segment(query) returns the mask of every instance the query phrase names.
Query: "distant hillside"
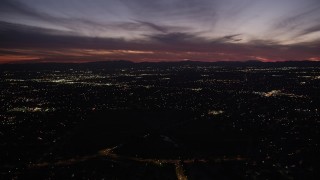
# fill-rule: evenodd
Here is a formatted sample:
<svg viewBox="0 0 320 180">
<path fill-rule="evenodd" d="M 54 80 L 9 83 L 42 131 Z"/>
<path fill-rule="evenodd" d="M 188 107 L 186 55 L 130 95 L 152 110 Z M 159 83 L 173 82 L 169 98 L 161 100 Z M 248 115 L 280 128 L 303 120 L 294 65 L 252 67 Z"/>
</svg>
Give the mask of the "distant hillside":
<svg viewBox="0 0 320 180">
<path fill-rule="evenodd" d="M 23 63 L 13 64 L 15 63 L 5 64 L 0 64 L 0 70 L 12 69 L 60 69 L 81 68 L 79 69 L 94 68 L 100 69 L 102 68 L 106 69 L 110 69 L 126 67 L 158 67 L 183 66 L 189 65 L 190 66 L 214 66 L 237 67 L 295 67 L 320 67 L 320 62 L 312 61 L 296 61 L 274 62 L 263 62 L 254 60 L 242 61 L 227 61 L 213 62 L 191 61 L 186 61 L 164 62 L 140 62 L 138 63 L 130 61 L 124 60 L 117 60 L 115 61 L 102 61 L 83 63 L 39 63 L 35 62 Z"/>
</svg>

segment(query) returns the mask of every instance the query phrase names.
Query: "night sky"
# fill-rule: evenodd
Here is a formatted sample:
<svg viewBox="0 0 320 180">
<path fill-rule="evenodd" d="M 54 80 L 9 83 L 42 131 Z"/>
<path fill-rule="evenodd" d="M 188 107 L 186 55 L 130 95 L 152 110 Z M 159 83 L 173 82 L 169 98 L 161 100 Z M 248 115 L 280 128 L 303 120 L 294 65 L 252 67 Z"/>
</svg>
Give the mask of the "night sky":
<svg viewBox="0 0 320 180">
<path fill-rule="evenodd" d="M 249 60 L 272 61 L 301 60 L 320 60 L 320 0 L 1 0 L 0 5 L 0 63 L 19 61 L 52 62 L 83 62 L 112 60 L 153 61 L 174 61 L 187 60 L 210 61 L 242 61 Z"/>
</svg>

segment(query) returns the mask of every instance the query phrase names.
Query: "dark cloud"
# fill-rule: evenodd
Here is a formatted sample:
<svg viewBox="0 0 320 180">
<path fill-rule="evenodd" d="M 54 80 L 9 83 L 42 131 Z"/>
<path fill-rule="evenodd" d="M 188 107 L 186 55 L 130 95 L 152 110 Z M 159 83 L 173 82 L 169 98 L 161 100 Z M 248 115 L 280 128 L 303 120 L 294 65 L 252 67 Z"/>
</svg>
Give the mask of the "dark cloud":
<svg viewBox="0 0 320 180">
<path fill-rule="evenodd" d="M 297 37 L 311 33 L 318 31 L 320 25 L 318 24 L 320 17 L 320 5 L 316 5 L 315 7 L 311 7 L 307 9 L 302 9 L 305 10 L 301 12 L 297 12 L 293 15 L 280 19 L 272 28 L 276 31 L 280 31 L 280 33 L 291 32 L 296 32 L 291 34 L 293 34 L 293 36 Z M 316 24 L 316 25 L 313 24 L 317 23 Z M 312 27 L 309 26 L 312 25 Z"/>
<path fill-rule="evenodd" d="M 127 0 L 120 0 L 123 4 L 135 17 L 137 19 L 144 22 L 165 22 L 180 23 L 184 24 L 193 23 L 206 26 L 213 26 L 217 22 L 217 18 L 216 5 L 219 0 L 165 0 L 159 1 L 141 0 L 137 1 Z"/>
<path fill-rule="evenodd" d="M 121 39 L 103 38 L 96 38 L 79 36 L 75 35 L 70 32 L 61 31 L 49 29 L 35 27 L 23 25 L 8 23 L 4 22 L 0 22 L 0 47 L 9 47 L 13 48 L 18 47 L 33 47 L 37 48 L 46 47 L 56 48 L 63 47 L 67 47 L 71 48 L 73 47 L 77 48 L 82 47 L 97 47 L 101 46 L 110 47 L 116 46 L 121 43 L 114 43 L 117 42 L 125 42 Z"/>
<path fill-rule="evenodd" d="M 302 31 L 301 32 L 299 35 L 304 35 L 316 32 L 320 31 L 320 24 L 313 26 L 305 29 Z"/>
<path fill-rule="evenodd" d="M 123 27 L 127 27 L 123 24 L 117 23 L 108 24 L 82 18 L 68 17 L 57 17 L 30 7 L 27 5 L 18 1 L 12 0 L 5 0 L 1 2 L 0 9 L 1 10 L 0 14 L 8 12 L 8 13 L 21 15 L 26 18 L 38 20 L 38 21 L 47 22 L 54 25 L 63 27 L 71 31 L 74 33 L 79 34 L 79 32 L 84 31 L 91 32 L 93 36 L 97 35 L 97 32 L 101 32 L 109 30 L 116 30 Z M 137 26 L 131 26 L 132 28 L 139 29 L 139 24 L 134 24 Z"/>
<path fill-rule="evenodd" d="M 242 35 L 243 34 L 234 34 L 232 35 L 228 35 L 218 39 L 217 41 L 224 42 L 237 42 L 242 40 L 242 39 L 238 37 Z"/>
<path fill-rule="evenodd" d="M 160 32 L 167 33 L 168 31 L 168 29 L 162 26 L 160 26 L 150 22 L 141 21 L 137 20 L 136 22 L 137 22 L 142 25 L 149 27 L 155 30 Z"/>
<path fill-rule="evenodd" d="M 276 26 L 278 28 L 289 28 L 297 26 L 301 20 L 308 19 L 310 15 L 311 15 L 315 13 L 319 13 L 320 7 L 320 6 L 316 7 L 313 7 L 303 12 L 295 14 L 295 15 L 287 17 L 279 22 Z"/>
<path fill-rule="evenodd" d="M 41 28 L 23 25 L 15 24 L 4 22 L 0 22 L 0 48 L 50 48 L 54 49 L 56 48 L 60 49 L 67 48 L 86 48 L 91 49 L 128 50 L 159 50 L 168 49 L 166 50 L 175 49 L 182 49 L 186 47 L 190 47 L 194 43 L 205 43 L 205 40 L 198 37 L 194 35 L 185 33 L 173 33 L 161 34 L 146 36 L 146 41 L 135 41 L 137 40 L 128 41 L 121 38 L 106 38 L 77 36 L 71 32 L 67 31 L 61 31 Z M 160 43 L 158 42 L 167 44 L 165 46 L 157 43 Z M 181 46 L 174 47 L 176 44 L 181 44 Z M 185 45 L 182 43 L 186 43 Z"/>
<path fill-rule="evenodd" d="M 39 11 L 20 2 L 16 1 L 4 0 L 0 6 L 0 10 L 4 10 L 1 13 L 8 12 L 22 15 L 28 18 L 39 20 L 43 22 L 49 22 L 54 25 L 63 27 L 71 31 L 75 34 L 81 35 L 83 32 L 87 35 L 92 36 L 100 36 L 100 34 L 111 31 L 113 32 L 121 30 L 130 31 L 137 31 L 150 32 L 150 33 L 154 32 L 159 33 L 157 32 L 166 33 L 172 31 L 183 30 L 187 30 L 187 27 L 171 26 L 158 25 L 154 23 L 146 21 L 138 20 L 133 20 L 132 22 L 126 21 L 122 21 L 106 23 L 99 22 L 91 19 L 80 18 L 70 17 L 58 17 Z"/>
<path fill-rule="evenodd" d="M 218 39 L 225 39 L 225 41 L 218 40 L 214 41 L 197 36 L 197 34 L 183 33 L 164 33 L 146 36 L 150 40 L 142 41 L 129 41 L 119 38 L 98 38 L 78 36 L 66 32 L 27 26 L 2 22 L 0 22 L 0 48 L 2 48 L 1 54 L 18 54 L 23 55 L 23 51 L 11 51 L 10 53 L 8 49 L 52 49 L 49 51 L 64 51 L 64 49 L 86 49 L 109 50 L 130 50 L 164 52 L 188 52 L 238 54 L 240 58 L 245 55 L 248 56 L 251 54 L 258 54 L 266 56 L 270 56 L 270 54 L 280 54 L 284 57 L 289 56 L 285 54 L 299 54 L 320 55 L 318 49 L 320 40 L 312 43 L 303 43 L 292 45 L 278 45 L 274 42 L 271 41 L 257 40 L 244 44 L 239 44 L 229 43 L 227 40 L 237 38 L 241 34 L 236 34 L 222 37 Z"/>
<path fill-rule="evenodd" d="M 215 0 L 208 1 L 206 0 L 181 0 L 159 1 L 141 0 L 137 1 L 127 0 L 121 0 L 122 3 L 127 6 L 133 11 L 141 15 L 147 14 L 156 15 L 172 15 L 177 16 L 191 14 L 189 15 L 195 17 L 206 14 L 204 13 L 206 12 L 212 12 Z"/>
<path fill-rule="evenodd" d="M 1 2 L 0 9 L 1 13 L 15 13 L 22 14 L 28 16 L 35 17 L 39 17 L 39 13 L 35 11 L 31 8 L 20 2 L 15 0 L 2 0 Z"/>
<path fill-rule="evenodd" d="M 175 32 L 173 33 L 159 34 L 155 34 L 148 36 L 147 37 L 154 41 L 163 43 L 171 45 L 175 45 L 183 43 L 189 44 L 190 43 L 205 43 L 206 41 L 206 40 L 195 35 L 196 34 L 186 33 Z"/>
</svg>

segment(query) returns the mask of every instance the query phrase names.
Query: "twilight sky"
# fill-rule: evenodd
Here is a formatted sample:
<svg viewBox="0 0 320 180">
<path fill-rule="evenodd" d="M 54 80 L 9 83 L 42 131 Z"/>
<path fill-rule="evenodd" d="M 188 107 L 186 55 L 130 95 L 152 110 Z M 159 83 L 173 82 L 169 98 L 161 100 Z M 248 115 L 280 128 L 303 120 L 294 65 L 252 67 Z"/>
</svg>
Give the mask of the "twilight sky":
<svg viewBox="0 0 320 180">
<path fill-rule="evenodd" d="M 67 0 L 1 0 L 0 5 L 0 63 L 19 61 L 66 62 L 82 62 L 120 59 L 138 61 L 167 61 L 188 60 L 211 61 L 258 60 L 267 61 L 302 60 L 320 60 L 320 0 Z"/>
</svg>

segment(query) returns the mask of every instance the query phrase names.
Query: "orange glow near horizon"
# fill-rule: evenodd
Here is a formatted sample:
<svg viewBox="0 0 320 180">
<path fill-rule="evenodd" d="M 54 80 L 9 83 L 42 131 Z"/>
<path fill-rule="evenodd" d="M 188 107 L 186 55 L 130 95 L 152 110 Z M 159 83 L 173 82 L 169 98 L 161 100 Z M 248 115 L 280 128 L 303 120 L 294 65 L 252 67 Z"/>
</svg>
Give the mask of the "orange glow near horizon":
<svg viewBox="0 0 320 180">
<path fill-rule="evenodd" d="M 198 61 L 213 61 L 211 62 L 220 61 L 237 61 L 256 60 L 264 62 L 268 62 L 285 61 L 285 59 L 281 58 L 281 53 L 279 56 L 275 55 L 270 56 L 265 52 L 254 52 L 261 55 L 254 55 L 243 52 L 227 52 L 220 51 L 216 52 L 204 51 L 192 51 L 190 50 L 186 51 L 150 50 L 118 50 L 96 49 L 77 49 L 73 48 L 65 49 L 58 49 L 54 50 L 50 49 L 39 49 L 35 48 L 29 49 L 0 49 L 0 51 L 7 51 L 13 54 L 20 54 L 18 55 L 4 55 L 0 56 L 0 63 L 21 62 L 25 61 L 44 62 L 68 62 L 77 63 L 114 60 L 126 60 L 136 62 L 151 61 L 149 62 L 168 61 L 181 61 L 185 60 Z M 295 56 L 296 57 L 288 60 L 302 60 L 319 61 L 320 57 L 314 57 L 307 54 L 305 55 Z M 290 56 L 294 57 L 294 55 Z"/>
<path fill-rule="evenodd" d="M 38 60 L 42 58 L 40 57 L 35 56 L 21 55 L 2 55 L 4 56 L 0 56 L 0 63 L 5 63 L 16 62 L 23 61 Z"/>
</svg>

